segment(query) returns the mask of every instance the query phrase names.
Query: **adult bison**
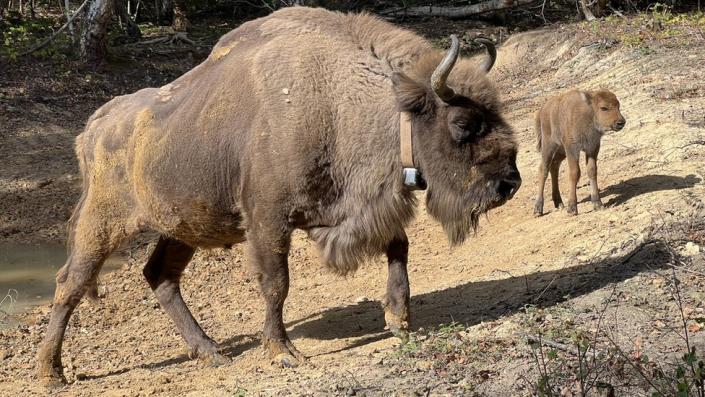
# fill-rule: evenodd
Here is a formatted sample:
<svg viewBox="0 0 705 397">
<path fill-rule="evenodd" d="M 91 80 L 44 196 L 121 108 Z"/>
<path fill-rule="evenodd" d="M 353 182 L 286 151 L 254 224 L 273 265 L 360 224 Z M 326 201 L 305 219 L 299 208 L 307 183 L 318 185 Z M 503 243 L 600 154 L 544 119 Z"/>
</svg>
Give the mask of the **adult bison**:
<svg viewBox="0 0 705 397">
<path fill-rule="evenodd" d="M 217 344 L 204 333 L 181 298 L 178 279 L 197 247 L 222 247 L 247 241 L 266 305 L 263 342 L 275 361 L 288 367 L 304 359 L 287 337 L 281 313 L 289 285 L 287 258 L 292 230 L 303 229 L 317 243 L 323 260 L 332 271 L 343 274 L 354 271 L 363 259 L 386 252 L 389 262 L 386 319 L 393 331 L 404 331 L 408 325 L 409 290 L 406 267 L 408 244 L 404 229 L 414 215 L 415 195 L 403 179 L 402 157 L 410 157 L 427 182 L 427 211 L 443 225 L 452 244 L 460 244 L 476 226 L 479 215 L 511 198 L 522 182 L 515 163 L 517 148 L 510 126 L 502 119 L 497 91 L 485 75 L 494 62 L 494 49 L 480 68 L 458 57 L 459 44 L 456 37 L 445 57 L 422 38 L 368 15 L 352 15 L 294 6 L 242 25 L 220 39 L 208 59 L 170 84 L 113 99 L 92 115 L 75 144 L 84 183 L 82 196 L 70 222 L 70 258 L 57 274 L 57 289 L 46 335 L 38 353 L 38 374 L 51 385 L 62 381 L 61 346 L 66 324 L 83 294 L 94 284 L 103 260 L 123 241 L 146 227 L 162 234 L 144 269 L 145 277 L 195 356 L 220 361 Z"/>
</svg>

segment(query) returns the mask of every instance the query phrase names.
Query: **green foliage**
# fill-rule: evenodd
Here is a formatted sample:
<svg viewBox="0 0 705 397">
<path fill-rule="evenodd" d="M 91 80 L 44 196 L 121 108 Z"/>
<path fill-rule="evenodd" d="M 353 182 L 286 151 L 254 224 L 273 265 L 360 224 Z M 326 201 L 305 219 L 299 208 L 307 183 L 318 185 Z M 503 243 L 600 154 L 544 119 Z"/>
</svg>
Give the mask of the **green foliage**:
<svg viewBox="0 0 705 397">
<path fill-rule="evenodd" d="M 696 396 L 701 397 L 705 396 L 705 389 L 704 385 L 705 375 L 705 361 L 697 355 L 696 347 L 691 347 L 690 351 L 684 354 L 681 358 L 681 362 L 677 364 L 673 370 L 673 375 L 669 376 L 662 371 L 657 371 L 655 375 L 655 382 L 659 384 L 662 389 L 669 390 L 673 390 L 674 395 L 678 397 L 687 397 Z M 651 396 L 663 396 L 658 392 L 654 392 Z"/>
<path fill-rule="evenodd" d="M 52 34 L 52 28 L 55 22 L 50 18 L 20 19 L 19 18 L 5 21 L 0 21 L 0 42 L 2 42 L 0 49 L 0 55 L 8 58 L 14 60 L 21 54 L 45 39 Z M 71 43 L 68 37 L 64 36 L 59 36 L 45 47 L 33 53 L 36 56 L 55 59 L 60 59 L 65 58 L 68 49 L 70 50 Z"/>
<path fill-rule="evenodd" d="M 238 388 L 234 394 L 233 397 L 245 397 L 247 393 L 247 390 L 242 388 Z"/>
</svg>

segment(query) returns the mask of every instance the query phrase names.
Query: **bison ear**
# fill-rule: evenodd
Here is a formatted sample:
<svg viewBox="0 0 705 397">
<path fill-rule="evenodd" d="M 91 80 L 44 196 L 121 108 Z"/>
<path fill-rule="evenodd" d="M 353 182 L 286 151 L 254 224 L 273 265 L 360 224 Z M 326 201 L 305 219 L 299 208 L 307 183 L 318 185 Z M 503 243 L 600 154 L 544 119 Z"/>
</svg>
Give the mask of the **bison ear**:
<svg viewBox="0 0 705 397">
<path fill-rule="evenodd" d="M 585 102 L 589 105 L 593 104 L 592 103 L 592 97 L 591 92 L 587 91 L 581 91 L 582 97 Z"/>
<path fill-rule="evenodd" d="M 434 102 L 433 95 L 429 90 L 429 88 L 413 80 L 403 73 L 395 71 L 392 75 L 393 90 L 396 96 L 397 104 L 400 111 L 415 113 L 429 113 L 433 111 Z"/>
</svg>

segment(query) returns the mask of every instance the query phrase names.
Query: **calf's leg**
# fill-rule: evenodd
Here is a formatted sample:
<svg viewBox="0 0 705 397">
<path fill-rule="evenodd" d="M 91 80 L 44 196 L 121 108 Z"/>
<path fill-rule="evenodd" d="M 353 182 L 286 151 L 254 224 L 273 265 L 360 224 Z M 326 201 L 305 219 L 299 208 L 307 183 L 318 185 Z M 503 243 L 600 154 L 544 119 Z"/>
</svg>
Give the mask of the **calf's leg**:
<svg viewBox="0 0 705 397">
<path fill-rule="evenodd" d="M 229 361 L 217 352 L 217 344 L 206 335 L 186 305 L 180 291 L 180 279 L 183 271 L 191 259 L 195 249 L 175 239 L 160 237 L 160 238 L 143 270 L 144 275 L 164 311 L 169 315 L 190 349 L 189 356 L 202 358 L 213 364 L 222 364 Z"/>
<path fill-rule="evenodd" d="M 384 306 L 385 320 L 388 327 L 393 333 L 403 341 L 408 340 L 410 291 L 407 270 L 408 248 L 408 241 L 406 236 L 394 240 L 387 246 L 386 253 L 388 260 L 388 271 L 387 290 L 384 302 Z"/>
<path fill-rule="evenodd" d="M 562 162 L 565 158 L 565 154 L 559 151 L 561 153 L 556 153 L 550 168 L 552 188 L 552 200 L 554 204 L 555 208 L 559 209 L 564 207 L 560 193 L 559 186 L 559 170 Z"/>
<path fill-rule="evenodd" d="M 541 216 L 543 213 L 545 184 L 548 174 L 550 165 L 552 164 L 553 158 L 556 152 L 557 148 L 555 145 L 548 142 L 543 142 L 543 145 L 541 149 L 541 158 L 538 175 L 538 193 L 534 209 L 534 216 Z"/>
<path fill-rule="evenodd" d="M 590 181 L 591 199 L 592 204 L 595 211 L 602 209 L 603 207 L 599 194 L 599 190 L 597 182 L 597 176 L 596 153 L 591 155 L 587 155 L 587 168 L 588 176 Z"/>
<path fill-rule="evenodd" d="M 577 215 L 577 184 L 579 180 L 580 176 L 580 171 L 578 159 L 579 151 L 577 154 L 571 153 L 567 155 L 569 174 L 570 185 L 568 205 L 567 212 L 572 215 Z"/>
</svg>

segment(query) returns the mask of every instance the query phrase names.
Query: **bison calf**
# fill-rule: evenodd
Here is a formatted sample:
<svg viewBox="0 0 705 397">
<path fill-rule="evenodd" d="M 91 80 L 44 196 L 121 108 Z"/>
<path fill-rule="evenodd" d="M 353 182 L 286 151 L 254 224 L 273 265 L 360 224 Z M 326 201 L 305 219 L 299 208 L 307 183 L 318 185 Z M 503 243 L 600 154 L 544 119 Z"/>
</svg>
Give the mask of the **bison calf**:
<svg viewBox="0 0 705 397">
<path fill-rule="evenodd" d="M 551 174 L 552 188 L 552 199 L 556 208 L 563 208 L 563 203 L 559 192 L 558 179 L 559 169 L 562 161 L 567 158 L 569 167 L 570 187 L 567 213 L 577 215 L 576 185 L 580 177 L 579 156 L 581 150 L 585 152 L 591 191 L 591 199 L 594 209 L 598 210 L 603 207 L 599 195 L 596 160 L 600 147 L 600 139 L 605 132 L 622 130 L 626 122 L 620 111 L 620 104 L 616 96 L 608 90 L 588 91 L 573 90 L 551 98 L 536 114 L 537 149 L 541 154 L 541 161 L 539 169 L 538 195 L 533 213 L 538 216 L 542 215 L 544 199 L 543 192 L 549 169 Z"/>
</svg>

